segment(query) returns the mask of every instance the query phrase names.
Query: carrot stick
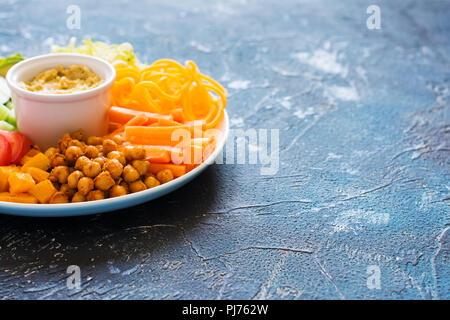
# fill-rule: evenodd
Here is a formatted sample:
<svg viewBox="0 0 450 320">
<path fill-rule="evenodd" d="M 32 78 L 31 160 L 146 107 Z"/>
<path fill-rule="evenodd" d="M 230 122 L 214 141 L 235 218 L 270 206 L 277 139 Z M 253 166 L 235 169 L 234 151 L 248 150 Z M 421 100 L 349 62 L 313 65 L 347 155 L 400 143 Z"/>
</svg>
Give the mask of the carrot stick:
<svg viewBox="0 0 450 320">
<path fill-rule="evenodd" d="M 173 120 L 165 119 L 158 119 L 157 124 L 160 126 L 178 126 L 183 124 L 178 122 L 177 122 Z"/>
<path fill-rule="evenodd" d="M 171 161 L 171 151 L 164 147 L 158 146 L 145 146 L 146 156 L 146 160 L 150 162 L 151 163 L 170 163 Z M 176 150 L 175 148 L 172 149 Z"/>
<path fill-rule="evenodd" d="M 151 152 L 155 150 L 162 150 L 170 152 L 181 152 L 181 149 L 176 147 L 169 146 L 153 145 L 142 145 L 142 146 L 145 150 Z"/>
<path fill-rule="evenodd" d="M 191 126 L 182 125 L 180 126 L 161 127 L 145 126 L 129 126 L 125 127 L 125 140 L 133 144 L 148 145 L 154 145 L 175 146 L 181 142 L 186 143 L 190 141 L 182 141 L 184 140 L 190 139 L 191 135 L 194 135 L 194 137 L 199 134 L 201 135 L 201 130 L 195 127 Z M 177 132 L 176 130 L 181 130 Z"/>
<path fill-rule="evenodd" d="M 175 177 L 179 177 L 185 174 L 186 172 L 186 167 L 185 165 L 165 164 L 155 163 L 151 163 L 150 162 L 148 171 L 155 174 L 162 170 L 167 169 L 171 170 L 173 174 Z"/>
<path fill-rule="evenodd" d="M 188 164 L 190 165 L 186 165 L 186 171 L 189 172 L 196 168 L 196 167 L 200 165 L 198 164 Z"/>
<path fill-rule="evenodd" d="M 195 138 L 191 139 L 191 144 L 198 146 L 202 146 L 203 147 L 209 144 L 212 140 L 212 138 L 210 137 L 205 137 L 203 138 Z"/>
<path fill-rule="evenodd" d="M 125 127 L 128 126 L 135 126 L 142 125 L 148 122 L 149 120 L 149 118 L 143 113 L 139 113 L 125 124 L 126 125 L 118 124 L 118 125 L 114 130 L 107 135 L 107 137 L 111 137 L 115 135 L 119 134 L 123 132 Z"/>
<path fill-rule="evenodd" d="M 113 132 L 117 130 L 118 129 L 123 127 L 122 124 L 113 122 L 111 122 L 110 121 L 109 126 L 108 132 Z"/>
<path fill-rule="evenodd" d="M 185 164 L 201 164 L 203 160 L 203 148 L 202 146 L 192 145 L 190 147 L 189 153 L 184 155 L 185 160 L 184 161 Z"/>
<path fill-rule="evenodd" d="M 175 130 L 171 127 L 156 127 L 150 126 L 146 127 L 142 126 L 129 126 L 125 128 L 125 140 L 133 144 L 150 145 L 160 145 L 173 146 L 177 145 L 180 141 L 173 141 L 172 134 Z"/>
<path fill-rule="evenodd" d="M 126 126 L 139 126 L 144 124 L 149 121 L 149 119 L 145 113 L 139 113 L 133 118 L 128 121 L 125 125 Z"/>
<path fill-rule="evenodd" d="M 147 112 L 132 110 L 131 109 L 114 106 L 110 108 L 109 113 L 109 120 L 112 122 L 120 123 L 121 124 L 125 124 L 137 115 L 141 113 L 145 113 L 145 115 L 150 119 L 148 120 L 153 120 L 155 122 L 159 120 L 157 119 L 164 119 L 171 120 L 172 116 L 170 115 L 165 115 Z"/>
</svg>

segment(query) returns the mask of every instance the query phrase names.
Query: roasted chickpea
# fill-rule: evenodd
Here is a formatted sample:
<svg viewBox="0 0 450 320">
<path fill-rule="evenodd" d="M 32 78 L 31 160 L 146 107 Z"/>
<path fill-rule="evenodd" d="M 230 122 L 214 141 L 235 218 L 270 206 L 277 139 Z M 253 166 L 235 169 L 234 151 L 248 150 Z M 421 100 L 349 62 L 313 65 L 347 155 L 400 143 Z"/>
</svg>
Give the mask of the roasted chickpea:
<svg viewBox="0 0 450 320">
<path fill-rule="evenodd" d="M 65 153 L 66 150 L 69 145 L 69 144 L 72 139 L 70 135 L 66 133 L 67 134 L 64 134 L 62 138 L 58 141 L 58 148 L 62 151 L 60 152 Z"/>
<path fill-rule="evenodd" d="M 50 159 L 54 154 L 59 153 L 59 149 L 54 147 L 51 147 L 47 149 L 44 154 Z"/>
<path fill-rule="evenodd" d="M 113 140 L 109 139 L 105 139 L 103 142 L 103 151 L 102 151 L 106 156 L 109 152 L 113 151 L 116 151 L 117 149 L 117 145 Z"/>
<path fill-rule="evenodd" d="M 98 150 L 100 154 L 103 154 L 103 145 L 101 144 L 99 145 L 94 146 L 98 149 Z"/>
<path fill-rule="evenodd" d="M 147 176 L 144 181 L 148 189 L 149 187 L 149 189 L 157 186 L 161 184 L 160 183 L 154 176 Z"/>
<path fill-rule="evenodd" d="M 67 185 L 69 184 L 62 184 L 59 190 L 61 192 L 65 194 L 67 194 L 67 191 L 71 188 Z"/>
<path fill-rule="evenodd" d="M 123 166 L 126 165 L 126 161 L 125 157 L 123 153 L 119 151 L 112 151 L 108 153 L 107 156 L 108 159 L 117 159 Z"/>
<path fill-rule="evenodd" d="M 103 142 L 103 138 L 95 136 L 92 136 L 88 137 L 86 141 L 88 145 L 101 145 Z"/>
<path fill-rule="evenodd" d="M 90 192 L 89 193 L 86 198 L 88 202 L 89 201 L 100 200 L 105 199 L 105 193 L 103 191 L 99 190 L 94 190 Z"/>
<path fill-rule="evenodd" d="M 65 156 L 59 153 L 55 153 L 50 157 L 50 161 L 51 167 L 64 166 L 68 165 L 67 164 L 67 160 L 66 162 Z"/>
<path fill-rule="evenodd" d="M 85 132 L 81 129 L 79 129 L 79 130 L 71 134 L 72 138 L 75 139 L 79 140 L 80 141 L 84 141 L 86 137 Z"/>
<path fill-rule="evenodd" d="M 119 145 L 123 144 L 124 140 L 122 136 L 118 135 L 114 135 L 111 139 L 117 144 Z"/>
<path fill-rule="evenodd" d="M 117 184 L 119 185 L 125 189 L 128 194 L 129 192 L 129 186 L 125 181 L 121 181 L 121 182 Z"/>
<path fill-rule="evenodd" d="M 123 174 L 122 175 L 125 181 L 128 182 L 132 182 L 138 180 L 140 177 L 140 175 L 138 171 L 131 165 L 127 165 L 123 170 Z"/>
<path fill-rule="evenodd" d="M 76 189 L 78 185 L 78 182 L 84 175 L 81 171 L 77 170 L 73 172 L 68 176 L 67 182 L 70 188 Z"/>
<path fill-rule="evenodd" d="M 92 159 L 98 157 L 99 155 L 99 150 L 94 146 L 90 145 L 85 147 L 85 155 L 90 158 Z"/>
<path fill-rule="evenodd" d="M 92 179 L 87 177 L 83 177 L 79 179 L 77 187 L 78 187 L 78 192 L 83 195 L 85 196 L 86 195 L 91 191 L 94 189 L 94 183 Z"/>
<path fill-rule="evenodd" d="M 169 169 L 165 169 L 160 171 L 159 171 L 156 176 L 159 181 L 163 184 L 164 183 L 166 183 L 174 179 L 174 177 L 172 171 Z"/>
<path fill-rule="evenodd" d="M 66 160 L 70 163 L 75 163 L 75 162 L 79 157 L 83 155 L 83 152 L 81 148 L 77 146 L 69 146 L 66 150 L 65 154 Z"/>
<path fill-rule="evenodd" d="M 74 195 L 76 192 L 76 190 L 71 188 L 68 184 L 63 184 L 60 189 L 59 191 L 63 193 L 69 197 L 70 200 Z"/>
<path fill-rule="evenodd" d="M 102 156 L 98 156 L 100 157 L 97 157 L 91 161 L 93 161 L 99 163 L 101 167 L 103 167 L 106 160 L 106 158 Z"/>
<path fill-rule="evenodd" d="M 74 139 L 69 142 L 68 147 L 72 146 L 76 146 L 83 150 L 85 148 L 85 144 L 82 142 L 76 139 Z"/>
<path fill-rule="evenodd" d="M 143 147 L 139 146 L 126 146 L 124 151 L 125 157 L 127 161 L 138 160 L 144 159 L 146 155 L 145 150 Z"/>
<path fill-rule="evenodd" d="M 61 184 L 66 184 L 68 179 L 69 173 L 69 168 L 66 166 L 58 166 L 54 168 L 53 168 L 50 174 L 50 176 L 55 177 L 57 182 Z"/>
<path fill-rule="evenodd" d="M 56 189 L 60 190 L 59 189 L 59 187 L 57 189 L 56 187 L 55 183 L 56 184 L 60 184 L 58 183 L 58 179 L 57 177 L 53 175 L 49 175 L 48 179 L 53 183 Z"/>
<path fill-rule="evenodd" d="M 111 197 L 115 197 L 122 196 L 127 194 L 127 188 L 123 187 L 125 186 L 118 185 L 114 185 L 109 191 L 109 196 Z"/>
<path fill-rule="evenodd" d="M 138 180 L 129 184 L 130 191 L 133 193 L 136 192 L 142 191 L 147 189 L 146 185 L 145 184 L 142 180 Z"/>
<path fill-rule="evenodd" d="M 62 185 L 57 182 L 55 177 L 53 177 L 53 179 L 56 181 L 52 181 L 52 175 L 51 177 L 50 175 L 49 179 L 52 183 L 55 189 L 58 190 L 59 190 L 61 186 Z"/>
<path fill-rule="evenodd" d="M 109 172 L 112 178 L 115 179 L 119 178 L 122 175 L 123 171 L 123 167 L 119 160 L 115 159 L 107 159 L 102 169 L 107 171 L 105 172 Z"/>
<path fill-rule="evenodd" d="M 50 198 L 49 202 L 50 204 L 67 203 L 69 202 L 69 199 L 67 195 L 62 192 L 55 192 L 51 198 Z"/>
<path fill-rule="evenodd" d="M 84 165 L 91 160 L 85 156 L 80 156 L 76 161 L 74 167 L 77 170 L 82 170 Z"/>
<path fill-rule="evenodd" d="M 140 175 L 144 175 L 147 173 L 149 166 L 149 162 L 144 160 L 133 160 L 132 163 L 133 167 L 138 171 Z"/>
<path fill-rule="evenodd" d="M 115 185 L 115 182 L 111 175 L 108 171 L 103 171 L 105 172 L 101 172 L 94 180 L 95 187 L 100 190 L 105 191 L 109 190 L 111 187 Z"/>
<path fill-rule="evenodd" d="M 117 185 L 120 185 L 123 181 L 124 183 L 123 177 L 119 176 L 121 177 L 119 177 L 116 179 L 115 180 Z"/>
<path fill-rule="evenodd" d="M 85 176 L 93 178 L 95 177 L 101 172 L 101 168 L 100 164 L 94 161 L 89 161 L 85 163 L 84 162 L 83 168 L 82 170 Z"/>
<path fill-rule="evenodd" d="M 86 201 L 86 199 L 84 195 L 79 192 L 76 192 L 73 196 L 71 201 L 74 202 L 82 202 Z"/>
</svg>

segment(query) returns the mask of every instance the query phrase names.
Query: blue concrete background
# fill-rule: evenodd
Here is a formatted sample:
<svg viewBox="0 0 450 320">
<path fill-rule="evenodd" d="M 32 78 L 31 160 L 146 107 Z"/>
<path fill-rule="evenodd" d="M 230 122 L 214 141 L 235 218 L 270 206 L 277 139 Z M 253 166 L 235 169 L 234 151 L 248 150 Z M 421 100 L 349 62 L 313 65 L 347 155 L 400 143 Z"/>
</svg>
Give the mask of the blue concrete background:
<svg viewBox="0 0 450 320">
<path fill-rule="evenodd" d="M 330 299 L 450 299 L 449 261 L 450 119 L 450 1 L 444 1 L 268 1 L 239 0 L 215 1 L 76 1 L 9 1 L 0 2 L 0 56 L 18 52 L 31 56 L 48 52 L 51 44 L 65 44 L 71 36 L 133 44 L 140 59 L 149 62 L 162 57 L 196 61 L 202 71 L 223 83 L 229 91 L 228 110 L 233 128 L 267 128 L 280 130 L 280 169 L 276 176 L 261 176 L 259 165 L 215 165 L 189 185 L 165 197 L 138 207 L 107 214 L 71 219 L 34 219 L 0 216 L 0 297 L 10 299 Z M 66 9 L 69 4 L 80 5 L 82 16 L 80 30 L 68 30 Z M 70 265 L 81 266 L 81 289 L 69 290 L 66 286 L 66 268 Z M 381 10 L 381 30 L 368 30 L 366 7 L 378 4 Z M 373 268 L 379 270 L 380 288 L 368 286 Z"/>
</svg>

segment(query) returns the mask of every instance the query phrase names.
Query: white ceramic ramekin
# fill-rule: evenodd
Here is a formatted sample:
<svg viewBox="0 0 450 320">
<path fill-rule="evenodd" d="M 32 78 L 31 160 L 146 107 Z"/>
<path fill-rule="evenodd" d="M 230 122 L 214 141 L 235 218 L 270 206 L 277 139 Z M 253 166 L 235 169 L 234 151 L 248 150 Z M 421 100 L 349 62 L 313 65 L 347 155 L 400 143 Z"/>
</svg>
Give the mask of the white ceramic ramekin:
<svg viewBox="0 0 450 320">
<path fill-rule="evenodd" d="M 82 129 L 89 135 L 101 136 L 106 134 L 108 129 L 107 111 L 110 105 L 111 87 L 116 75 L 115 69 L 110 63 L 92 56 L 68 53 L 59 53 L 38 56 L 25 60 L 13 66 L 7 73 L 6 80 L 10 88 L 17 119 L 18 129 L 43 150 L 56 145 L 58 139 L 65 133 L 70 133 Z M 85 65 L 100 77 L 103 81 L 98 87 L 84 91 L 67 94 L 47 94 L 29 91 L 19 86 L 20 81 L 29 81 L 39 73 L 59 65 L 67 66 L 72 65 Z"/>
</svg>

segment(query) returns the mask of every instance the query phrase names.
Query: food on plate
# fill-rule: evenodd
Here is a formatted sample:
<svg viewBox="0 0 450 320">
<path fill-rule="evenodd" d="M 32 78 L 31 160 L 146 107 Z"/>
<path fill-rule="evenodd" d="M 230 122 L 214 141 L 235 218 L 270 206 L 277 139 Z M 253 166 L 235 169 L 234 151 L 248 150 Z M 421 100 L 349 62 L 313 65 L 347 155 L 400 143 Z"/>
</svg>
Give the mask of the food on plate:
<svg viewBox="0 0 450 320">
<path fill-rule="evenodd" d="M 66 47 L 62 47 L 54 45 L 51 49 L 52 53 L 74 53 L 92 55 L 107 61 L 113 64 L 124 64 L 141 68 L 143 65 L 133 53 L 133 47 L 130 43 L 114 44 L 109 45 L 103 42 L 90 40 L 82 40 L 82 45 L 76 47 L 76 38 L 72 37 Z"/>
<path fill-rule="evenodd" d="M 42 152 L 36 147 L 29 149 L 22 159 L 22 165 L 13 164 L 0 167 L 0 201 L 30 203 L 64 203 L 89 201 L 121 196 L 131 193 L 142 191 L 171 181 L 180 174 L 176 167 L 172 167 L 168 164 L 163 164 L 159 167 L 147 160 L 147 153 L 144 146 L 124 144 L 122 140 L 97 137 L 86 137 L 82 130 L 70 134 L 66 134 L 58 141 L 58 145 Z M 0 135 L 0 145 L 2 141 L 3 135 Z"/>
<path fill-rule="evenodd" d="M 4 131 L 0 130 L 0 136 L 3 136 L 8 142 L 10 146 L 11 150 L 11 154 L 8 163 L 18 164 L 22 158 L 24 154 L 30 150 L 31 145 L 31 141 L 27 137 L 22 134 L 18 132 L 12 132 Z"/>
<path fill-rule="evenodd" d="M 10 102 L 11 97 L 11 93 L 6 81 L 4 77 L 0 76 L 0 105 L 5 105 L 5 107 L 7 103 Z"/>
<path fill-rule="evenodd" d="M 184 66 L 173 60 L 166 59 L 155 62 L 149 66 L 142 69 L 130 66 L 116 66 L 117 74 L 112 91 L 112 104 L 133 110 L 172 116 L 171 122 L 161 120 L 161 127 L 169 127 L 196 120 L 204 121 L 207 129 L 215 127 L 223 114 L 223 110 L 226 106 L 226 91 L 219 83 L 207 76 L 200 73 L 199 69 L 193 61 L 187 61 Z"/>
<path fill-rule="evenodd" d="M 0 135 L 0 166 L 5 166 L 9 164 L 11 159 L 11 147 L 8 141 L 4 136 Z"/>
<path fill-rule="evenodd" d="M 89 68 L 83 65 L 72 65 L 65 67 L 60 65 L 53 68 L 43 71 L 38 74 L 30 81 L 24 82 L 20 82 L 19 85 L 23 88 L 33 92 L 52 94 L 65 94 L 83 91 L 97 87 L 102 81 L 100 77 Z"/>
<path fill-rule="evenodd" d="M 21 54 L 17 53 L 13 55 L 8 57 L 0 58 L 0 76 L 5 77 L 9 69 L 15 64 L 25 59 Z"/>
<path fill-rule="evenodd" d="M 52 204 L 91 201 L 117 197 L 157 187 L 185 175 L 205 161 L 214 151 L 222 133 L 217 127 L 223 118 L 227 100 L 227 92 L 221 85 L 211 78 L 201 73 L 194 61 L 187 61 L 184 65 L 169 59 L 158 60 L 149 65 L 141 63 L 133 53 L 133 47 L 128 43 L 113 45 L 88 40 L 76 48 L 74 38 L 67 47 L 53 47 L 52 52 L 70 52 L 93 55 L 113 63 L 116 70 L 116 76 L 111 91 L 111 105 L 108 112 L 109 130 L 106 136 L 86 136 L 83 130 L 64 134 L 53 147 L 43 150 L 33 145 L 30 140 L 19 132 L 0 131 L 0 201 L 40 204 Z M 83 65 L 73 65 L 67 67 L 59 66 L 41 72 L 30 81 L 21 85 L 28 90 L 45 93 L 64 94 L 97 87 L 102 81 L 99 76 Z M 10 95 L 4 105 L 0 104 L 0 129 L 3 121 L 14 129 L 16 125 L 10 111 Z"/>
<path fill-rule="evenodd" d="M 0 130 L 0 166 L 3 166 L 11 164 L 18 164 L 24 155 L 29 151 L 31 147 L 31 143 L 29 139 L 22 134 L 18 132 L 12 132 Z"/>
<path fill-rule="evenodd" d="M 16 130 L 16 125 L 17 125 L 13 107 L 11 102 L 10 101 L 5 104 L 6 105 L 0 104 L 0 130 L 12 131 Z M 1 83 L 1 79 L 0 77 L 0 81 Z"/>
<path fill-rule="evenodd" d="M 0 130 L 13 131 L 17 130 L 17 125 L 14 110 L 11 99 L 11 93 L 6 81 L 4 77 L 9 69 L 15 64 L 25 59 L 21 54 L 16 54 L 9 57 L 4 58 L 0 58 Z"/>
</svg>

